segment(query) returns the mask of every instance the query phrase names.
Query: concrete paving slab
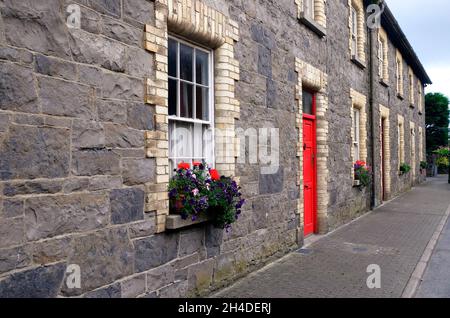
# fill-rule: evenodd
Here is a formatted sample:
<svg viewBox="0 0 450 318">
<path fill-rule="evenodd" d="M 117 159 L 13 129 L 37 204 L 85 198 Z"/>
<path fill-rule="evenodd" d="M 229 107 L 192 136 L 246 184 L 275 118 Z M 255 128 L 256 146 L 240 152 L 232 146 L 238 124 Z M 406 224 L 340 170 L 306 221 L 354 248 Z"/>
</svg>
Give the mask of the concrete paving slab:
<svg viewBox="0 0 450 318">
<path fill-rule="evenodd" d="M 417 278 L 416 284 L 408 285 L 419 262 L 450 204 L 450 186 L 444 177 L 430 179 L 426 184 L 416 187 L 410 192 L 388 203 L 362 218 L 314 242 L 305 249 L 295 252 L 239 281 L 232 286 L 216 293 L 212 297 L 261 297 L 266 298 L 277 297 L 286 298 L 290 297 L 307 298 L 316 297 L 325 298 L 346 297 L 350 298 L 401 297 L 407 285 L 414 291 L 419 282 Z M 371 273 L 367 273 L 368 265 L 379 265 L 381 272 L 381 288 L 370 289 L 367 284 L 367 279 Z M 440 256 L 442 260 L 447 256 L 442 252 Z M 421 264 L 421 272 L 425 270 L 425 264 Z"/>
</svg>

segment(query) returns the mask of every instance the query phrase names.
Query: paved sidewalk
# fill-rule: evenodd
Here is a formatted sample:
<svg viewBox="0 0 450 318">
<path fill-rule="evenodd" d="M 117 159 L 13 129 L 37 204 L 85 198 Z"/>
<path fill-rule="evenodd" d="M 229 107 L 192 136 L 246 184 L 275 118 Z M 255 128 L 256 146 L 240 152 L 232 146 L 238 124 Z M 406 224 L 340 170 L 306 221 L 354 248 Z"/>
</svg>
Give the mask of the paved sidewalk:
<svg viewBox="0 0 450 318">
<path fill-rule="evenodd" d="M 291 254 L 257 272 L 251 274 L 230 287 L 216 293 L 213 297 L 257 297 L 268 298 L 277 297 L 281 298 L 292 297 L 400 297 L 408 282 L 427 245 L 450 204 L 450 187 L 445 176 L 431 179 L 424 184 L 388 203 L 371 213 L 319 240 L 307 248 Z M 381 269 L 381 289 L 369 289 L 366 284 L 367 276 L 366 269 L 371 264 L 378 264 Z"/>
<path fill-rule="evenodd" d="M 423 281 L 420 285 L 416 294 L 416 298 L 450 298 L 450 220 L 447 220 L 446 225 L 439 239 L 436 247 L 429 262 L 423 277 Z"/>
</svg>

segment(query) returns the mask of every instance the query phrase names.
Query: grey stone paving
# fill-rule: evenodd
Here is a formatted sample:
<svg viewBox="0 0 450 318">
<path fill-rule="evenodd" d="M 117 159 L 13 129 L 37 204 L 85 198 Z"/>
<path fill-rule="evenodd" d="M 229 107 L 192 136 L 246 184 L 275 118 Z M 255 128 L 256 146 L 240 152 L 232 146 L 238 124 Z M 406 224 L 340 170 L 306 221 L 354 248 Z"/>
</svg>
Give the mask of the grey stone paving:
<svg viewBox="0 0 450 318">
<path fill-rule="evenodd" d="M 416 297 L 421 298 L 450 298 L 450 220 L 447 220 L 446 225 L 439 239 L 436 247 L 429 262 L 423 277 L 423 281 L 420 285 L 416 294 Z"/>
<path fill-rule="evenodd" d="M 317 241 L 307 248 L 291 254 L 259 271 L 250 275 L 228 288 L 216 293 L 213 297 L 260 297 L 265 298 L 278 297 L 282 298 L 293 297 L 400 297 L 425 249 L 447 209 L 450 203 L 450 186 L 444 177 L 434 178 L 358 220 Z M 381 289 L 369 289 L 366 284 L 367 276 L 366 270 L 369 264 L 378 264 L 381 268 Z"/>
</svg>

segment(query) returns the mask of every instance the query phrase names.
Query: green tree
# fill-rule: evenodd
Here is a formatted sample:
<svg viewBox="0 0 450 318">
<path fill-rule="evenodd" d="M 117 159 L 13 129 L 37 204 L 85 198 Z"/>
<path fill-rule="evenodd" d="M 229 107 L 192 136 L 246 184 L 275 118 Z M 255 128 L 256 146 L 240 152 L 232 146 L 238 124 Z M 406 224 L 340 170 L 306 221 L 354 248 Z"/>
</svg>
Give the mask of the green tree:
<svg viewBox="0 0 450 318">
<path fill-rule="evenodd" d="M 449 128 L 449 99 L 444 95 L 440 93 L 428 93 L 425 97 L 426 119 L 426 129 L 427 149 L 427 153 L 431 154 L 434 151 L 440 148 L 448 146 Z"/>
</svg>

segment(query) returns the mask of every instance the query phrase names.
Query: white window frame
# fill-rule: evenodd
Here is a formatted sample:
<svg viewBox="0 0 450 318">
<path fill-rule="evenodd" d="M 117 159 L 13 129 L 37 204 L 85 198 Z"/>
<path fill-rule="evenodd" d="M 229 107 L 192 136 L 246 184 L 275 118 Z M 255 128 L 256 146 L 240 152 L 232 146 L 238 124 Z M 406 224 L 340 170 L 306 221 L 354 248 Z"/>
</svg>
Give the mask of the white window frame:
<svg viewBox="0 0 450 318">
<path fill-rule="evenodd" d="M 396 60 L 396 66 L 397 84 L 397 92 L 400 94 L 402 94 L 401 89 L 401 83 L 403 80 L 401 74 L 401 63 L 402 63 L 400 59 L 398 57 Z"/>
<path fill-rule="evenodd" d="M 404 124 L 403 122 L 399 122 L 398 125 L 398 150 L 399 168 L 401 164 L 405 163 L 404 143 L 404 137 L 405 139 L 404 132 Z"/>
<path fill-rule="evenodd" d="M 214 165 L 215 161 L 215 149 L 214 100 L 214 57 L 213 50 L 169 34 L 169 38 L 177 42 L 177 72 L 176 77 L 168 75 L 168 79 L 177 80 L 177 105 L 176 109 L 177 115 L 168 115 L 169 129 L 168 133 L 169 141 L 169 163 L 171 166 L 170 173 L 172 174 L 173 170 L 176 166 L 177 162 L 181 161 L 186 162 L 192 165 L 194 160 L 205 160 L 209 165 Z M 177 122 L 180 123 L 190 123 L 194 126 L 190 129 L 196 129 L 197 125 L 201 125 L 202 129 L 202 140 L 204 141 L 203 127 L 205 127 L 211 131 L 210 139 L 212 144 L 206 146 L 206 150 L 202 149 L 204 154 L 200 157 L 193 156 L 195 152 L 195 132 L 191 132 L 193 138 L 192 141 L 192 157 L 181 157 L 171 153 L 177 149 L 172 149 L 171 134 L 172 129 L 176 127 Z M 180 116 L 180 82 L 190 83 L 194 86 L 193 101 L 193 118 L 185 118 Z M 193 60 L 193 77 L 192 82 L 180 78 L 180 44 L 186 45 L 194 49 Z M 199 50 L 208 54 L 209 59 L 208 72 L 208 85 L 198 84 L 196 83 L 195 50 Z M 209 120 L 201 120 L 196 118 L 196 87 L 208 88 L 209 90 L 208 102 Z M 211 156 L 205 156 L 205 152 L 206 151 Z"/>
<path fill-rule="evenodd" d="M 423 100 L 422 93 L 422 84 L 421 86 L 419 79 L 417 83 L 418 96 L 418 100 L 417 102 L 419 111 L 422 112 L 423 108 L 422 110 L 423 103 L 422 98 Z"/>
<path fill-rule="evenodd" d="M 415 103 L 414 102 L 414 77 L 412 73 L 410 71 L 409 76 L 409 96 L 411 104 Z"/>
<path fill-rule="evenodd" d="M 352 125 L 353 133 L 353 144 L 352 151 L 354 151 L 353 158 L 354 156 L 353 161 L 355 162 L 359 160 L 361 160 L 361 156 L 360 129 L 361 111 L 358 107 L 353 107 L 353 121 Z"/>
<path fill-rule="evenodd" d="M 380 38 L 378 40 L 379 48 L 378 52 L 379 70 L 379 75 L 380 79 L 384 79 L 384 40 Z"/>
<path fill-rule="evenodd" d="M 358 11 L 352 4 L 351 9 L 351 16 L 352 26 L 351 33 L 352 49 L 352 53 L 355 57 L 359 57 L 358 48 Z"/>
</svg>

